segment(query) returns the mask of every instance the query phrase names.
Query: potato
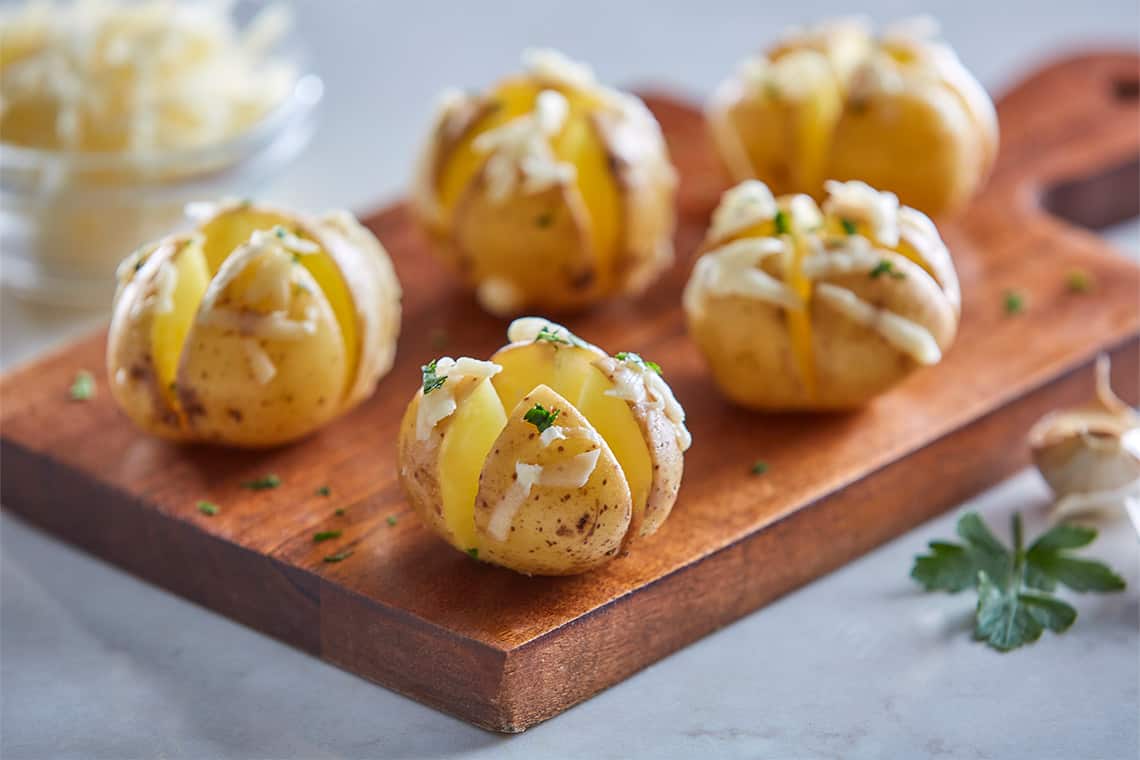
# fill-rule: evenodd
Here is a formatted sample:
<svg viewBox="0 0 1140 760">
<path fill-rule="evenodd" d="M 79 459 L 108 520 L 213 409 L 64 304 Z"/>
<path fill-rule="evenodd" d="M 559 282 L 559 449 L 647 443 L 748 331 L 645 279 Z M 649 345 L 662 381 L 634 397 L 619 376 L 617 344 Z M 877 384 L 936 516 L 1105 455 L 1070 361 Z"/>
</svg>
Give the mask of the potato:
<svg viewBox="0 0 1140 760">
<path fill-rule="evenodd" d="M 514 315 L 533 308 L 555 311 L 578 310 L 609 296 L 641 292 L 671 262 L 676 178 L 657 121 L 637 98 L 599 85 L 588 68 L 551 51 L 529 51 L 524 55 L 527 71 L 505 80 L 486 95 L 448 93 L 420 158 L 412 200 L 413 211 L 443 260 L 462 276 L 484 308 L 496 315 Z"/>
<path fill-rule="evenodd" d="M 846 20 L 792 33 L 766 54 L 744 62 L 738 75 L 721 84 L 705 109 L 710 129 L 723 162 L 735 179 L 761 178 L 776 194 L 805 193 L 821 199 L 824 179 L 859 180 L 897 194 L 904 203 L 933 215 L 960 208 L 987 178 L 996 157 L 998 138 L 997 118 L 991 100 L 948 45 L 934 39 L 937 30 L 924 22 L 906 22 L 888 28 L 880 39 L 873 40 L 864 22 Z"/>
<path fill-rule="evenodd" d="M 424 385 L 409 404 L 401 425 L 398 442 L 399 476 L 408 499 L 423 521 L 455 547 L 481 559 L 527 574 L 557 575 L 579 573 L 605 563 L 637 537 L 655 533 L 675 503 L 683 471 L 683 454 L 690 442 L 682 410 L 655 365 L 627 352 L 611 357 L 557 325 L 537 317 L 514 320 L 507 333 L 511 342 L 487 360 L 441 358 L 424 366 Z"/>
<path fill-rule="evenodd" d="M 271 446 L 300 438 L 368 397 L 392 364 L 400 320 L 400 288 L 386 253 L 373 236 L 343 212 L 312 218 L 241 201 L 208 207 L 192 233 L 173 236 L 142 248 L 122 263 L 108 342 L 107 361 L 113 397 L 142 429 L 170 439 L 209 441 L 245 447 Z"/>
<path fill-rule="evenodd" d="M 960 309 L 959 287 L 952 261 L 932 222 L 916 210 L 900 206 L 894 194 L 880 193 L 862 182 L 827 182 L 829 196 L 821 211 L 807 195 L 775 197 L 764 184 L 751 179 L 727 192 L 715 213 L 703 250 L 684 292 L 684 305 L 689 331 L 708 362 L 718 386 L 730 400 L 747 407 L 767 410 L 856 408 L 889 388 L 917 368 L 938 363 L 955 337 Z"/>
</svg>

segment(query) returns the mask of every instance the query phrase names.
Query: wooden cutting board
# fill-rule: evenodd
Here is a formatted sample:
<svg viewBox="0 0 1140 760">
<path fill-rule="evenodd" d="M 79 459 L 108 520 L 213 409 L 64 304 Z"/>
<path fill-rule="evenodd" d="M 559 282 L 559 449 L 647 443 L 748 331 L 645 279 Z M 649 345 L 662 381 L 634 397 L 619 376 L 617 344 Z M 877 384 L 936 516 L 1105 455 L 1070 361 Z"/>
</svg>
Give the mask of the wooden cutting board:
<svg viewBox="0 0 1140 760">
<path fill-rule="evenodd" d="M 679 296 L 712 206 L 723 187 L 694 106 L 661 95 L 647 98 L 662 123 L 682 176 L 678 263 L 657 289 L 638 302 L 615 303 L 569 323 L 578 334 L 611 350 L 634 350 L 661 363 L 687 412 L 694 440 L 677 506 L 662 531 L 601 571 L 567 579 L 527 578 L 479 563 L 447 547 L 414 518 L 397 485 L 394 441 L 401 412 L 420 382 L 419 364 L 440 353 L 488 355 L 504 341 L 505 323 L 481 313 L 436 266 L 400 204 L 367 220 L 391 252 L 406 293 L 399 361 L 370 402 L 303 443 L 260 454 L 171 445 L 138 433 L 114 406 L 104 385 L 91 403 L 69 402 L 67 391 L 78 369 L 101 370 L 105 335 L 95 335 L 7 375 L 0 384 L 4 506 L 25 519 L 156 584 L 394 690 L 487 728 L 514 733 L 542 721 L 942 511 L 1027 463 L 1023 434 L 1039 414 L 1085 397 L 1092 385 L 1091 364 L 1098 351 L 1112 352 L 1116 385 L 1129 400 L 1137 400 L 1140 270 L 1094 235 L 1048 213 L 1100 225 L 1138 213 L 1140 58 L 1124 53 L 1071 59 L 1041 71 L 1001 100 L 1002 152 L 990 185 L 967 212 L 942 227 L 961 275 L 965 303 L 960 336 L 945 360 L 858 413 L 822 416 L 749 414 L 722 402 L 683 328 Z M 1066 290 L 1066 273 L 1079 266 L 1095 278 L 1095 292 L 1078 296 Z M 250 492 L 240 483 L 272 471 L 283 481 L 274 491 Z M 1026 313 L 1009 317 L 1002 308 L 1006 288 L 1026 294 Z M 201 498 L 221 504 L 222 513 L 210 518 L 195 508 Z M 314 544 L 314 531 L 342 529 L 341 539 Z M 339 564 L 322 559 L 346 548 L 355 552 Z M 770 464 L 763 476 L 749 474 L 756 458 Z"/>
</svg>

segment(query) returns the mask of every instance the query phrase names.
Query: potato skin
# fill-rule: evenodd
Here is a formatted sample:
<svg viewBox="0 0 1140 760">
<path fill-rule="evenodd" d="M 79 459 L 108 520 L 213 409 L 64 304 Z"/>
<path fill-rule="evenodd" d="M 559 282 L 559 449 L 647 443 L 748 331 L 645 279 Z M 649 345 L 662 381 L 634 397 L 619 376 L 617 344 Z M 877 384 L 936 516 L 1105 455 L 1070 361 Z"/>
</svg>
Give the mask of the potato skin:
<svg viewBox="0 0 1140 760">
<path fill-rule="evenodd" d="M 114 397 L 123 410 L 142 430 L 176 441 L 202 441 L 252 448 L 278 445 L 303 437 L 366 398 L 392 365 L 400 320 L 400 288 L 389 259 L 378 241 L 346 213 L 333 213 L 317 218 L 246 202 L 229 202 L 214 208 L 192 233 L 170 236 L 129 257 L 123 264 L 108 339 L 107 368 Z M 295 321 L 311 321 L 315 332 L 298 340 L 259 335 L 242 325 L 209 325 L 212 310 L 225 309 L 237 320 L 255 318 L 264 308 L 243 302 L 239 292 L 224 295 L 211 305 L 199 303 L 181 349 L 172 393 L 160 387 L 153 357 L 159 273 L 189 240 L 206 240 L 203 231 L 213 224 L 247 226 L 252 218 L 280 220 L 282 226 L 320 246 L 343 281 L 357 337 L 355 373 L 346 363 L 346 345 L 326 293 L 305 267 L 294 267 L 283 287 L 292 291 L 289 311 L 280 315 Z M 276 368 L 272 379 L 264 383 L 252 375 L 249 352 L 262 352 Z"/>
<path fill-rule="evenodd" d="M 523 415 L 537 403 L 561 411 L 556 422 L 559 426 L 594 430 L 569 401 L 542 384 L 521 399 L 495 443 L 481 473 L 475 505 L 475 523 L 480 536 L 479 557 L 527 575 L 567 575 L 585 572 L 609 561 L 620 549 L 629 527 L 632 508 L 631 495 L 625 476 L 605 441 L 594 433 L 594 440 L 574 438 L 544 446 L 535 426 L 525 420 Z M 499 540 L 488 530 L 496 508 L 518 485 L 516 463 L 537 464 L 552 468 L 572 455 L 599 449 L 598 459 L 588 480 L 582 487 L 532 486 L 513 517 L 506 539 Z"/>
</svg>

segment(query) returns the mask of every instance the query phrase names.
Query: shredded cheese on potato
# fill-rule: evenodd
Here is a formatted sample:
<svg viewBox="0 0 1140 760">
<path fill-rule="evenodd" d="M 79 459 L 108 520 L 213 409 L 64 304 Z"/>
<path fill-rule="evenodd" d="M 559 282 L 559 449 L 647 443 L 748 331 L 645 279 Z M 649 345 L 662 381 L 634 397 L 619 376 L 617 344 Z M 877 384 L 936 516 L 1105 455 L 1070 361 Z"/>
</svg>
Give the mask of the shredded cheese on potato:
<svg viewBox="0 0 1140 760">
<path fill-rule="evenodd" d="M 643 362 L 631 357 L 619 362 L 620 370 L 610 378 L 616 387 L 605 391 L 605 395 L 621 399 L 632 405 L 640 405 L 660 411 L 673 428 L 678 446 L 683 453 L 691 446 L 691 436 L 685 424 L 685 413 L 669 386 L 660 375 Z"/>
<path fill-rule="evenodd" d="M 251 337 L 247 337 L 242 340 L 241 344 L 248 360 L 252 375 L 259 384 L 266 385 L 276 376 L 277 370 L 270 357 L 257 340 Z"/>
<path fill-rule="evenodd" d="M 521 191 L 525 194 L 537 193 L 552 187 L 570 183 L 577 177 L 575 165 L 557 159 L 549 141 L 562 127 L 569 112 L 569 103 L 562 94 L 554 90 L 544 90 L 538 95 L 532 112 L 511 120 L 501 126 L 480 134 L 471 145 L 475 151 L 491 154 L 484 167 L 484 176 L 487 183 L 489 197 L 495 202 L 504 202 L 514 194 L 520 175 L 522 179 Z"/>
<path fill-rule="evenodd" d="M 695 315 L 703 312 L 705 300 L 711 295 L 739 295 L 791 309 L 803 309 L 803 302 L 792 288 L 759 267 L 769 256 L 786 255 L 788 248 L 780 238 L 747 238 L 731 242 L 703 255 L 697 262 L 683 295 L 683 305 L 688 312 Z"/>
<path fill-rule="evenodd" d="M 713 215 L 709 233 L 710 239 L 721 239 L 741 230 L 772 219 L 778 211 L 776 200 L 767 185 L 757 180 L 747 180 L 724 192 Z"/>
<path fill-rule="evenodd" d="M 498 541 L 506 540 L 515 517 L 519 509 L 536 486 L 556 488 L 581 488 L 588 482 L 595 469 L 602 450 L 597 447 L 562 461 L 544 466 L 517 462 L 515 469 L 516 478 L 501 500 L 493 509 L 488 525 L 488 534 Z"/>
<path fill-rule="evenodd" d="M 458 408 L 454 395 L 454 390 L 458 381 L 464 378 L 488 379 L 502 371 L 502 367 L 492 362 L 463 357 L 456 359 L 449 357 L 442 357 L 436 361 L 435 373 L 437 377 L 446 378 L 443 385 L 422 396 L 417 411 L 416 425 L 417 439 L 423 441 L 430 437 L 431 432 L 438 423 L 452 414 Z"/>
<path fill-rule="evenodd" d="M 900 206 L 898 198 L 894 193 L 878 191 L 863 181 L 851 181 L 843 182 L 829 180 L 824 183 L 829 196 L 823 205 L 823 210 L 829 215 L 866 223 L 870 229 L 875 240 L 884 245 L 893 247 L 899 244 L 899 216 Z"/>
</svg>

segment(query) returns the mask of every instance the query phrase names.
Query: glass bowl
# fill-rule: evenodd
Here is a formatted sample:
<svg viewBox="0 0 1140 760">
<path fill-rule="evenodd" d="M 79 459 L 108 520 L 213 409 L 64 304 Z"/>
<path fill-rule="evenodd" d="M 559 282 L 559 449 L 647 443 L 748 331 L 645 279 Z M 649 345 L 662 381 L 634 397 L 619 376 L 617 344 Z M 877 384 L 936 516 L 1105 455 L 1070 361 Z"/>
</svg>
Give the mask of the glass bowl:
<svg viewBox="0 0 1140 760">
<path fill-rule="evenodd" d="M 282 38 L 274 55 L 293 66 L 299 75 L 289 95 L 250 129 L 220 144 L 143 156 L 135 154 L 52 151 L 0 143 L 0 280 L 8 290 L 37 301 L 80 307 L 110 305 L 116 264 L 140 245 L 175 230 L 184 224 L 183 209 L 188 202 L 226 197 L 250 197 L 262 191 L 307 145 L 315 129 L 317 108 L 323 96 L 323 81 L 311 70 L 301 41 L 293 30 Z M 233 13 L 240 26 L 263 2 L 237 2 Z"/>
</svg>

